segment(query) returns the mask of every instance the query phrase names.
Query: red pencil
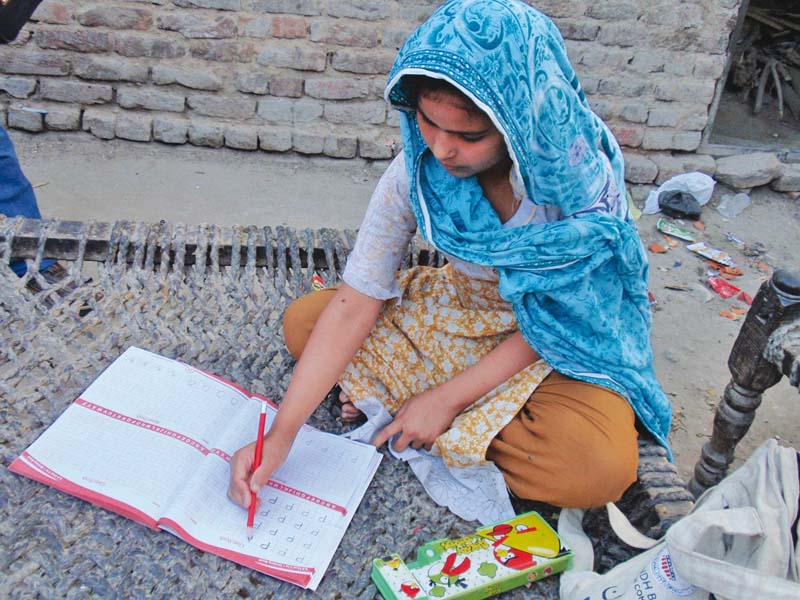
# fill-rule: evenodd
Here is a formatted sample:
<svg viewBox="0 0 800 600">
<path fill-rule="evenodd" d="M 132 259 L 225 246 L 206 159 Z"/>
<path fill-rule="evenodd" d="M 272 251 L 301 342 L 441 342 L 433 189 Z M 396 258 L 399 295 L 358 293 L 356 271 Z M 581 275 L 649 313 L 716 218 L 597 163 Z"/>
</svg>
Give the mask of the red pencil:
<svg viewBox="0 0 800 600">
<path fill-rule="evenodd" d="M 261 463 L 263 444 L 263 439 L 265 431 L 266 413 L 267 403 L 262 401 L 258 427 L 258 433 L 256 442 L 253 466 L 253 473 L 257 470 Z M 257 502 L 257 497 L 256 493 L 251 491 L 251 501 L 248 509 L 247 526 L 247 531 L 248 541 L 252 540 L 253 536 L 254 520 Z"/>
</svg>

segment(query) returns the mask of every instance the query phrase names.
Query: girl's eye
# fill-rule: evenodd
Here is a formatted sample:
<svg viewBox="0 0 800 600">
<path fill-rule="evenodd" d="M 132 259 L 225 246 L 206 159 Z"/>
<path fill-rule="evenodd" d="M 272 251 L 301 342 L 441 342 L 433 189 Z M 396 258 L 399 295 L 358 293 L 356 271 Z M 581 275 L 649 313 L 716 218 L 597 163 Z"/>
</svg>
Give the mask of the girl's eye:
<svg viewBox="0 0 800 600">
<path fill-rule="evenodd" d="M 473 136 L 464 134 L 461 135 L 462 140 L 468 143 L 474 143 L 478 142 L 483 139 L 484 135 Z"/>
</svg>

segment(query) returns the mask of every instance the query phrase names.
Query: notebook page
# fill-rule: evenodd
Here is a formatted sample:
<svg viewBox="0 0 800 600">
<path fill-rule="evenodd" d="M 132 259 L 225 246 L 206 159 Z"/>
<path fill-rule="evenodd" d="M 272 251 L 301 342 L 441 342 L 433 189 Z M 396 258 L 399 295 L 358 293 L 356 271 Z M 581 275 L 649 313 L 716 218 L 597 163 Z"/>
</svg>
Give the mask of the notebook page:
<svg viewBox="0 0 800 600">
<path fill-rule="evenodd" d="M 260 494 L 260 505 L 256 515 L 253 540 L 248 542 L 246 534 L 246 512 L 227 498 L 230 453 L 251 441 L 254 436 L 260 407 L 254 399 L 243 424 L 228 433 L 225 449 L 214 450 L 192 480 L 179 495 L 162 521 L 166 528 L 195 545 L 279 578 L 314 589 L 327 568 L 382 457 L 373 447 L 304 427 L 297 439 L 286 462 Z M 276 410 L 270 406 L 267 413 L 267 427 L 273 421 Z"/>
<path fill-rule="evenodd" d="M 152 526 L 187 479 L 202 462 L 212 445 L 208 439 L 224 414 L 236 411 L 247 403 L 247 396 L 235 388 L 179 363 L 136 348 L 130 348 L 105 370 L 73 404 L 10 466 L 12 470 Z"/>
<path fill-rule="evenodd" d="M 249 395 L 242 388 L 183 363 L 132 346 L 113 362 L 80 397 L 84 399 L 110 409 L 186 435 L 206 447 L 211 447 L 219 433 L 220 426 L 228 422 L 233 414 L 248 403 Z"/>
</svg>

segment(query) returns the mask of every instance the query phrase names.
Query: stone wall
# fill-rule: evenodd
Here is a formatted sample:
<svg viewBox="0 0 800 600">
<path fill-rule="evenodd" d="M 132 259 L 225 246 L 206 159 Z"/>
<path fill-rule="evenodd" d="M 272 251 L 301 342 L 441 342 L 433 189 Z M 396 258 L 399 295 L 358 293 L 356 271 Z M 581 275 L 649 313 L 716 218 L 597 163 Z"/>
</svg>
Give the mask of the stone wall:
<svg viewBox="0 0 800 600">
<path fill-rule="evenodd" d="M 291 151 L 345 158 L 386 159 L 396 153 L 399 134 L 396 116 L 381 99 L 385 78 L 401 42 L 439 3 L 431 0 L 45 0 L 13 45 L 0 48 L 0 115 L 8 127 L 32 131 L 81 129 L 99 137 L 282 152 Z M 595 110 L 609 123 L 629 157 L 628 177 L 635 183 L 649 183 L 684 169 L 687 158 L 676 158 L 673 151 L 690 152 L 698 148 L 717 86 L 723 73 L 730 39 L 742 0 L 538 0 L 534 4 L 556 21 L 566 39 L 569 53 Z"/>
</svg>

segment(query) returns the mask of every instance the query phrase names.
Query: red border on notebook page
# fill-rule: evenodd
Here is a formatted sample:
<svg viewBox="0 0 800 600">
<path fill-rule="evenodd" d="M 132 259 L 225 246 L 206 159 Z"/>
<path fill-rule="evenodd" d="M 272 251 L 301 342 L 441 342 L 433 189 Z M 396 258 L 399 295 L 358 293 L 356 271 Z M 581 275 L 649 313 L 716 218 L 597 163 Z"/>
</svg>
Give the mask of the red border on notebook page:
<svg viewBox="0 0 800 600">
<path fill-rule="evenodd" d="M 171 519 L 162 519 L 160 524 L 170 527 L 184 540 L 202 550 L 207 551 L 242 565 L 285 581 L 299 585 L 306 588 L 315 572 L 315 568 L 307 567 L 300 567 L 271 561 L 250 555 L 245 554 L 203 542 L 195 538 L 179 525 Z"/>
<path fill-rule="evenodd" d="M 25 450 L 22 455 L 14 460 L 9 467 L 9 470 L 79 498 L 156 530 L 158 529 L 158 522 L 145 513 L 128 504 L 102 494 L 93 490 L 84 487 L 56 473 L 45 466 Z"/>
<path fill-rule="evenodd" d="M 345 508 L 339 505 L 317 497 L 297 489 L 275 481 L 271 479 L 267 481 L 266 486 L 282 491 L 299 498 L 304 499 L 318 505 L 335 511 L 340 513 L 344 516 L 346 516 L 347 512 Z"/>
</svg>

